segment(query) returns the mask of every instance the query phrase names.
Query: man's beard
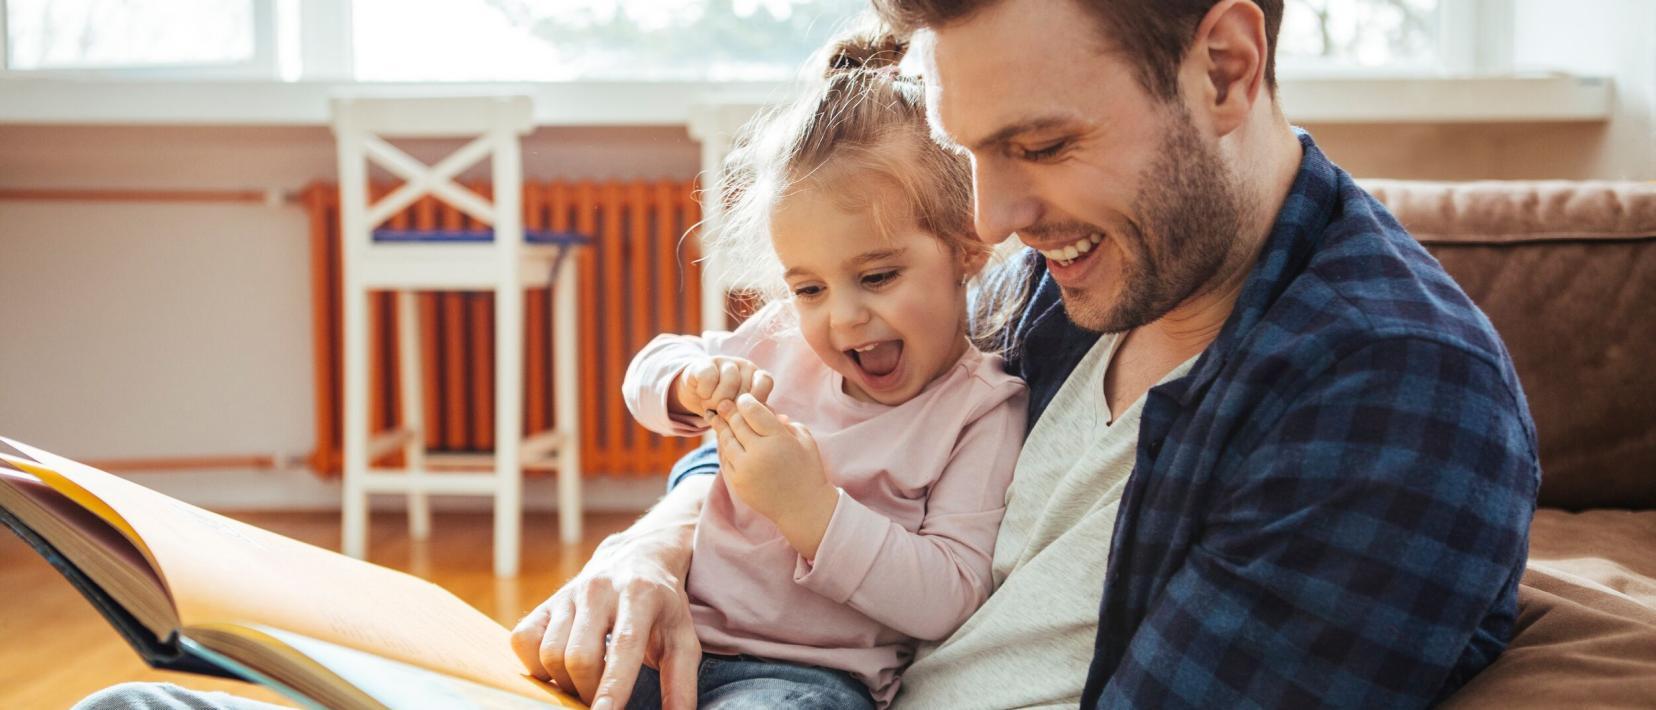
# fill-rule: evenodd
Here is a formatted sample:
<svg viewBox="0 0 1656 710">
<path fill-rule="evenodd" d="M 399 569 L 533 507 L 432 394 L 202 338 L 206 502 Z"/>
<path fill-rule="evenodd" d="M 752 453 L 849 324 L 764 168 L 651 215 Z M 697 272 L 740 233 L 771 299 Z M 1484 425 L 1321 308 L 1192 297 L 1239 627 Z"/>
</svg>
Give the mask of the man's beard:
<svg viewBox="0 0 1656 710">
<path fill-rule="evenodd" d="M 1071 321 L 1085 329 L 1107 333 L 1125 332 L 1159 319 L 1205 287 L 1211 286 L 1239 239 L 1247 208 L 1229 171 L 1211 146 L 1203 143 L 1183 106 L 1170 107 L 1171 120 L 1162 136 L 1156 160 L 1143 172 L 1135 206 L 1140 222 L 1137 235 L 1112 234 L 1106 235 L 1122 253 L 1119 289 L 1112 299 L 1107 285 L 1091 285 L 1082 289 L 1061 288 L 1064 306 Z"/>
</svg>

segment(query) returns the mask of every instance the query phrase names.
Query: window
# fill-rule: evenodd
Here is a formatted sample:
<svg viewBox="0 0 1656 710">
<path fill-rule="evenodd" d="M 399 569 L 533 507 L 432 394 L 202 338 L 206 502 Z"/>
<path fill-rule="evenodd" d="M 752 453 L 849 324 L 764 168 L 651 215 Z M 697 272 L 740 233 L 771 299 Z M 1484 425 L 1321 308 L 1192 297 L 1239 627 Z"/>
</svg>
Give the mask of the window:
<svg viewBox="0 0 1656 710">
<path fill-rule="evenodd" d="M 1302 66 L 1335 65 L 1370 67 L 1392 65 L 1425 65 L 1435 60 L 1435 40 L 1438 32 L 1437 11 L 1438 0 L 1289 0 L 1286 4 L 1282 29 L 1279 36 L 1279 59 L 1286 64 L 1291 61 Z"/>
<path fill-rule="evenodd" d="M 602 80 L 783 80 L 793 78 L 807 57 L 867 7 L 867 0 L 559 0 L 456 0 L 414 12 L 400 0 L 354 0 L 353 30 L 355 77 L 363 81 Z"/>
<path fill-rule="evenodd" d="M 13 72 L 336 81 L 775 81 L 795 78 L 809 55 L 866 9 L 868 0 L 448 0 L 412 3 L 401 0 L 0 0 L 0 68 Z M 1510 67 L 1513 0 L 1287 0 L 1278 56 L 1285 76 L 1326 73 L 1493 73 Z"/>
<path fill-rule="evenodd" d="M 1510 48 L 1512 0 L 1287 0 L 1279 38 L 1278 61 L 1285 72 L 1303 74 L 1364 72 L 1462 74 L 1498 74 L 1510 68 Z"/>
<path fill-rule="evenodd" d="M 273 36 L 268 19 L 273 0 L 4 0 L 0 5 L 4 31 L 4 68 L 13 72 L 42 73 L 112 72 L 151 75 L 229 76 L 266 78 L 272 76 Z"/>
</svg>

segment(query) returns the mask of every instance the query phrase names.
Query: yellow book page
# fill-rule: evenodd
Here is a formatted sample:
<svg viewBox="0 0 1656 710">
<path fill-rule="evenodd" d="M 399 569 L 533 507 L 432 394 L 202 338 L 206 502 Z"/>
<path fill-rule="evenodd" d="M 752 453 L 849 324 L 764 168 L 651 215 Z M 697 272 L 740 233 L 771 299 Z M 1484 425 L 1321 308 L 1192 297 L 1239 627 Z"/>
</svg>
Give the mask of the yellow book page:
<svg viewBox="0 0 1656 710">
<path fill-rule="evenodd" d="M 50 469 L 42 467 L 37 463 L 0 453 L 0 459 L 19 470 L 29 473 L 44 482 L 50 480 L 59 481 L 52 487 L 81 507 L 91 512 L 112 526 L 130 541 L 141 551 L 152 565 L 155 561 L 143 541 L 127 521 L 100 499 Z M 19 443 L 0 437 L 0 441 L 4 441 L 17 448 Z"/>
<path fill-rule="evenodd" d="M 286 630 L 526 696 L 544 698 L 558 694 L 553 687 L 523 674 L 521 663 L 510 649 L 508 630 L 443 588 L 422 579 L 319 548 L 212 513 L 63 457 L 8 440 L 10 444 L 42 463 L 41 479 L 59 488 L 66 480 L 102 502 L 126 522 L 152 553 L 178 607 L 178 616 L 184 626 L 224 622 L 254 623 Z"/>
</svg>

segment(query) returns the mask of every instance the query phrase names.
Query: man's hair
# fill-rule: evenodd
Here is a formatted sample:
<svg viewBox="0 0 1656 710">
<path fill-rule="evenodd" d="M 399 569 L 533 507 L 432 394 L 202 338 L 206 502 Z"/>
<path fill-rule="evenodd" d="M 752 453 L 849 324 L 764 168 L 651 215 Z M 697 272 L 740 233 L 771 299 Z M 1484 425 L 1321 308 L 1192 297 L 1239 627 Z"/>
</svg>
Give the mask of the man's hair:
<svg viewBox="0 0 1656 710">
<path fill-rule="evenodd" d="M 1219 0 L 1068 0 L 1077 3 L 1097 20 L 1113 45 L 1135 66 L 1138 81 L 1150 94 L 1165 101 L 1178 97 L 1177 70 L 1189 48 L 1201 20 Z M 873 0 L 873 5 L 883 20 L 896 30 L 905 34 L 921 28 L 935 29 L 962 20 L 1000 0 Z M 1252 0 L 1263 11 L 1267 41 L 1266 82 L 1269 91 L 1276 92 L 1275 51 L 1285 0 Z"/>
</svg>

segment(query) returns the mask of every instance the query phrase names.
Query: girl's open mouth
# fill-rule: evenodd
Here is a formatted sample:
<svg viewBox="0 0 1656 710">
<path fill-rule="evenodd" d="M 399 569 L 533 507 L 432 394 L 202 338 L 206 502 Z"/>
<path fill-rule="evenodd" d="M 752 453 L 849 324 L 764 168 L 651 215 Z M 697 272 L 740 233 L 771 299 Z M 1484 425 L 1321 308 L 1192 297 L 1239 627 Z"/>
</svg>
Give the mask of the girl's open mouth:
<svg viewBox="0 0 1656 710">
<path fill-rule="evenodd" d="M 873 389 L 883 389 L 895 383 L 902 357 L 903 345 L 901 340 L 889 340 L 865 345 L 846 351 L 851 360 L 856 364 L 866 385 Z"/>
</svg>

